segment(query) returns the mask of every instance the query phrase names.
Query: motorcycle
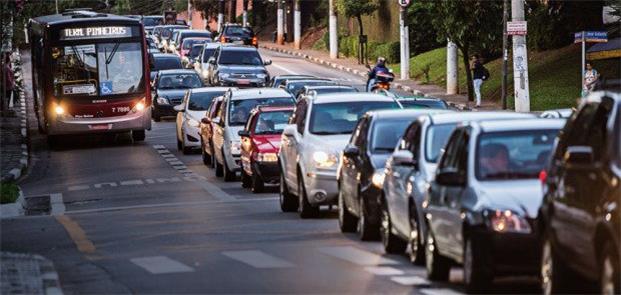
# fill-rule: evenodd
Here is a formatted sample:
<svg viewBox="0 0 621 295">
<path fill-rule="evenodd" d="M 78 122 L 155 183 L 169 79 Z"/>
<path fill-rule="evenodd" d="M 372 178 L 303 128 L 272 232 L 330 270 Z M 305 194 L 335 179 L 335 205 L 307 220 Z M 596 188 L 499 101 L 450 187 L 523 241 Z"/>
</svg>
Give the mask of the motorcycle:
<svg viewBox="0 0 621 295">
<path fill-rule="evenodd" d="M 382 89 L 387 91 L 390 90 L 390 84 L 394 81 L 394 77 L 395 77 L 391 70 L 387 71 L 389 72 L 380 72 L 376 73 L 375 77 L 372 82 L 372 84 L 370 87 L 370 92 L 375 92 Z M 371 69 L 369 65 L 365 66 L 369 69 L 369 73 L 370 75 L 372 69 Z M 367 87 L 369 86 L 368 84 Z"/>
</svg>

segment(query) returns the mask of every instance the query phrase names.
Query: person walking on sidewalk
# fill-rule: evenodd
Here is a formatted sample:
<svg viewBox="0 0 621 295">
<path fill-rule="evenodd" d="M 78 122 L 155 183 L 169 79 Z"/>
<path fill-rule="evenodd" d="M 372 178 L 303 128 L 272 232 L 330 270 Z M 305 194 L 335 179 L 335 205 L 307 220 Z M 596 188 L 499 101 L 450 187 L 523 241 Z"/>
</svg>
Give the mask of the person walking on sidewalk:
<svg viewBox="0 0 621 295">
<path fill-rule="evenodd" d="M 2 58 L 2 72 L 3 78 L 2 85 L 3 93 L 1 101 L 1 111 L 3 115 L 7 115 L 10 100 L 13 93 L 15 84 L 13 71 L 11 67 L 10 53 L 6 52 Z"/>
<path fill-rule="evenodd" d="M 472 58 L 471 68 L 473 75 L 473 82 L 474 90 L 476 98 L 476 108 L 480 107 L 481 103 L 481 88 L 484 81 L 488 79 L 489 73 L 485 67 L 481 63 L 479 55 L 475 54 Z"/>
<path fill-rule="evenodd" d="M 600 76 L 599 72 L 593 68 L 590 62 L 586 62 L 586 69 L 584 74 L 583 89 L 583 97 L 588 96 L 590 92 L 592 92 L 597 84 Z"/>
</svg>

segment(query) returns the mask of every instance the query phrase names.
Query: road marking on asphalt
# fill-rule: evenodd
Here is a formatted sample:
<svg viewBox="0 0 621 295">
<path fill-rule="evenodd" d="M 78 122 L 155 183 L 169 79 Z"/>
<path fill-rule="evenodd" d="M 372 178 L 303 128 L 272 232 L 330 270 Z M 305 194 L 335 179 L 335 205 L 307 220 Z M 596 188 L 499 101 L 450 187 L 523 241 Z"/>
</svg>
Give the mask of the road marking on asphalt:
<svg viewBox="0 0 621 295">
<path fill-rule="evenodd" d="M 193 268 L 184 264 L 180 262 L 169 258 L 165 256 L 154 256 L 152 257 L 148 257 L 134 258 L 130 259 L 131 262 L 141 267 L 149 272 L 153 274 L 179 273 L 186 272 L 192 272 L 195 270 Z"/>
<path fill-rule="evenodd" d="M 251 250 L 247 251 L 226 251 L 221 253 L 228 257 L 233 259 L 244 263 L 257 268 L 282 268 L 295 267 L 292 263 L 277 257 L 272 256 L 261 251 L 255 250 Z"/>
<path fill-rule="evenodd" d="M 392 265 L 399 264 L 399 262 L 391 259 L 385 258 L 377 254 L 361 250 L 352 246 L 337 246 L 333 247 L 323 247 L 318 249 L 321 253 L 364 266 L 385 265 Z"/>
<path fill-rule="evenodd" d="M 384 266 L 370 266 L 364 268 L 365 270 L 366 271 L 379 276 L 380 276 L 404 275 L 404 271 L 401 270 L 396 268 Z"/>
<path fill-rule="evenodd" d="M 230 201 L 237 200 L 235 197 L 225 192 L 216 185 L 210 182 L 206 181 L 201 181 L 196 183 L 204 190 L 208 193 L 213 196 L 217 199 L 221 201 Z"/>
<path fill-rule="evenodd" d="M 167 148 L 163 145 L 153 145 L 153 148 L 156 149 L 165 149 Z"/>
<path fill-rule="evenodd" d="M 446 288 L 426 288 L 420 290 L 422 294 L 429 295 L 463 295 L 464 293 L 459 292 L 452 289 Z"/>
<path fill-rule="evenodd" d="M 286 68 L 273 63 L 270 65 L 273 66 L 281 70 L 293 75 L 298 75 L 298 73 L 290 70 Z"/>
<path fill-rule="evenodd" d="M 63 201 L 63 198 L 61 193 L 52 193 L 54 194 L 50 194 L 50 202 L 51 210 L 50 214 L 53 215 L 63 215 L 66 209 L 65 205 Z"/>
<path fill-rule="evenodd" d="M 391 281 L 395 282 L 399 284 L 407 286 L 424 285 L 430 285 L 430 282 L 426 279 L 419 276 L 394 276 L 396 277 L 391 277 Z"/>
<path fill-rule="evenodd" d="M 85 253 L 93 253 L 97 250 L 94 245 L 87 237 L 84 231 L 77 222 L 76 222 L 67 215 L 59 215 L 55 217 L 58 222 L 63 226 L 77 247 L 80 252 Z"/>
<path fill-rule="evenodd" d="M 163 145 L 153 145 L 153 146 L 156 150 L 164 159 L 166 161 L 176 170 L 180 173 L 184 174 L 185 175 L 194 174 L 194 172 L 193 171 L 188 169 L 188 167 L 173 154 Z"/>
</svg>

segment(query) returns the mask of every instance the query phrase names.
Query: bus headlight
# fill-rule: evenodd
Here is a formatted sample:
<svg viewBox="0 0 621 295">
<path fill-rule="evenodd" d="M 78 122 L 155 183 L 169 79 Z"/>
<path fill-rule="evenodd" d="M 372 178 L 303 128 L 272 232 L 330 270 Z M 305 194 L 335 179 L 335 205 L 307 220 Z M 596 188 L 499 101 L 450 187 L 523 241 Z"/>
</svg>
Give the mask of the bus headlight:
<svg viewBox="0 0 621 295">
<path fill-rule="evenodd" d="M 54 112 L 55 110 L 56 115 L 63 115 L 65 112 L 64 108 L 62 106 L 58 105 L 54 107 Z"/>
<path fill-rule="evenodd" d="M 140 102 L 136 104 L 135 109 L 138 111 L 143 111 L 145 108 L 145 104 L 142 102 Z"/>
</svg>

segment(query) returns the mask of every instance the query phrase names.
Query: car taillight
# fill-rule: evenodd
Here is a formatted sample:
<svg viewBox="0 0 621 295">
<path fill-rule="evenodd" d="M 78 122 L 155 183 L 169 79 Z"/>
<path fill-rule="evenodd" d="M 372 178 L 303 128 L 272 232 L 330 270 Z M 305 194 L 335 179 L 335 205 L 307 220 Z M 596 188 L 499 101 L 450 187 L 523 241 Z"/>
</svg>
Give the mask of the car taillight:
<svg viewBox="0 0 621 295">
<path fill-rule="evenodd" d="M 545 170 L 541 170 L 539 174 L 539 179 L 542 185 L 545 185 L 546 184 L 548 175 L 546 171 Z"/>
<path fill-rule="evenodd" d="M 258 46 L 258 41 L 257 37 L 253 37 L 252 40 L 252 45 L 254 46 Z"/>
<path fill-rule="evenodd" d="M 222 43 L 226 43 L 226 38 L 223 36 L 221 36 L 220 41 Z"/>
</svg>

